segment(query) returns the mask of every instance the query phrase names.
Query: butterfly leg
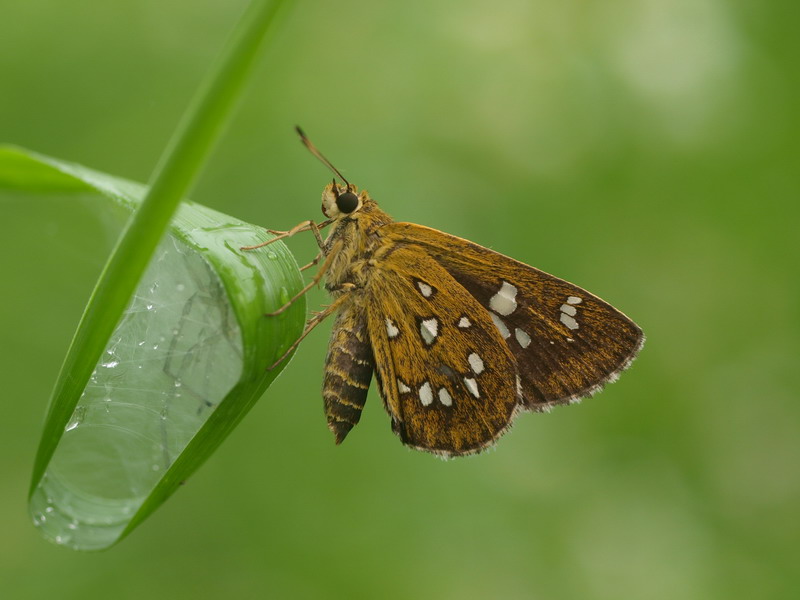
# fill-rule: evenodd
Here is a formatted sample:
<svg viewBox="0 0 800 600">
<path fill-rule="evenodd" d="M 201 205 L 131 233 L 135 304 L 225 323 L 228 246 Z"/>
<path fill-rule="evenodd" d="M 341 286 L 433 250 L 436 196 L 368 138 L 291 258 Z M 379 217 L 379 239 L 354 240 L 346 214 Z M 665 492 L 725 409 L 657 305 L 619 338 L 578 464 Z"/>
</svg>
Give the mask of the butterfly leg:
<svg viewBox="0 0 800 600">
<path fill-rule="evenodd" d="M 319 263 L 323 255 L 322 251 L 320 251 L 313 260 L 299 269 L 301 272 L 306 270 Z"/>
<path fill-rule="evenodd" d="M 319 270 L 309 283 L 299 292 L 285 304 L 274 312 L 266 313 L 266 316 L 276 316 L 282 313 L 286 310 L 296 301 L 316 285 L 318 284 L 330 266 L 331 263 L 334 256 L 336 256 L 336 252 L 330 252 Z"/>
<path fill-rule="evenodd" d="M 317 224 L 313 220 L 304 221 L 287 231 L 274 230 L 268 229 L 268 233 L 275 235 L 276 237 L 256 245 L 239 247 L 243 250 L 247 251 L 257 249 L 268 245 L 276 241 L 287 238 L 304 231 L 312 231 L 320 248 L 324 247 L 324 243 L 320 234 L 320 230 L 332 223 L 330 219 L 321 223 Z"/>
<path fill-rule="evenodd" d="M 330 305 L 323 310 L 314 314 L 307 322 L 303 332 L 295 342 L 285 351 L 283 355 L 267 368 L 268 371 L 272 370 L 284 360 L 302 341 L 309 333 L 327 317 L 331 314 L 335 312 L 348 297 L 349 293 L 346 292 L 340 296 Z"/>
</svg>

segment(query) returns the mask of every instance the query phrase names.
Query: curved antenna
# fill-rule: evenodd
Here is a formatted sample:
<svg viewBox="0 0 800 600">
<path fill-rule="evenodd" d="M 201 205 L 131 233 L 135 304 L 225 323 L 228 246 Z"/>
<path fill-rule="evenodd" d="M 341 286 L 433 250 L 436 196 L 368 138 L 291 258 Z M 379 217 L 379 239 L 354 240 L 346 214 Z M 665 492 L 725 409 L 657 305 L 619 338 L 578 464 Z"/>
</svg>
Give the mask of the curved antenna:
<svg viewBox="0 0 800 600">
<path fill-rule="evenodd" d="M 299 126 L 295 126 L 296 131 L 300 137 L 302 142 L 309 151 L 333 172 L 350 188 L 350 184 L 332 164 L 313 144 L 308 138 Z"/>
</svg>

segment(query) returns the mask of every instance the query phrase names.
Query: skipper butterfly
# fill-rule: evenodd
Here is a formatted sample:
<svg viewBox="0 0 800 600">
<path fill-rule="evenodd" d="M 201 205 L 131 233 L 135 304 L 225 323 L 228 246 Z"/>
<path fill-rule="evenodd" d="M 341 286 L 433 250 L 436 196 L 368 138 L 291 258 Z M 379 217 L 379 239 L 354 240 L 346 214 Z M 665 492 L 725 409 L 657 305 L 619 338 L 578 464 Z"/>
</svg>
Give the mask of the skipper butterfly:
<svg viewBox="0 0 800 600">
<path fill-rule="evenodd" d="M 318 224 L 308 220 L 287 231 L 269 231 L 277 236 L 264 243 L 242 249 L 252 250 L 303 231 L 312 231 L 321 251 L 304 269 L 323 262 L 317 274 L 292 300 L 269 316 L 280 314 L 322 279 L 334 302 L 309 320 L 302 335 L 270 369 L 282 361 L 317 324 L 336 312 L 325 367 L 323 398 L 328 424 L 339 444 L 359 421 L 374 372 L 393 430 L 405 445 L 446 457 L 474 454 L 492 445 L 512 424 L 519 412 L 548 411 L 554 406 L 576 402 L 614 381 L 631 364 L 644 343 L 644 333 L 632 320 L 606 302 L 575 285 L 469 241 L 424 226 L 393 221 L 365 191 L 348 182 L 297 127 L 303 144 L 343 182 L 327 184 L 322 193 L 322 211 L 328 219 Z M 319 231 L 330 225 L 331 230 L 324 241 Z"/>
</svg>

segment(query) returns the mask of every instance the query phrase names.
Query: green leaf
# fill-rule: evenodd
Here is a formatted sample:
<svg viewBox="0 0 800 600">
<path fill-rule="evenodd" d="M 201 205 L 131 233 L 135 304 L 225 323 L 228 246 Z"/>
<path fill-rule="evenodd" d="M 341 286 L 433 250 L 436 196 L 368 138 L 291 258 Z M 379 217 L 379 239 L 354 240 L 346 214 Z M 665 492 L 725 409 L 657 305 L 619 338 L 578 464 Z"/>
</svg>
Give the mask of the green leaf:
<svg viewBox="0 0 800 600">
<path fill-rule="evenodd" d="M 4 150 L 1 171 L 5 188 L 28 192 L 94 190 L 117 206 L 133 211 L 92 293 L 57 379 L 33 470 L 29 507 L 40 530 L 57 542 L 84 549 L 104 548 L 119 540 L 174 491 L 177 485 L 206 459 L 277 374 L 263 371 L 299 331 L 305 307 L 300 304 L 284 317 L 264 320 L 263 313 L 280 305 L 301 282 L 294 260 L 281 248 L 271 248 L 266 254 L 249 256 L 237 249 L 258 239 L 252 226 L 190 203 L 174 214 L 197 176 L 232 111 L 282 0 L 253 0 L 183 118 L 161 158 L 149 188 L 73 165 L 11 148 Z M 135 399 L 148 396 L 155 389 L 161 405 Z"/>
<path fill-rule="evenodd" d="M 302 331 L 306 305 L 301 300 L 279 317 L 264 318 L 302 288 L 302 277 L 292 256 L 280 241 L 253 253 L 238 249 L 270 238 L 265 230 L 191 202 L 183 202 L 135 292 L 85 385 L 69 376 L 52 403 L 35 471 L 42 473 L 32 491 L 30 508 L 34 521 L 48 538 L 77 549 L 98 549 L 118 541 L 155 509 L 209 456 L 248 411 L 285 364 L 269 372 L 266 368 L 281 356 Z M 42 190 L 63 195 L 65 201 L 84 199 L 88 190 L 96 194 L 99 208 L 118 218 L 133 211 L 148 192 L 145 186 L 16 148 L 0 146 L 0 187 L 30 194 Z M 5 177 L 11 171 L 26 176 Z"/>
</svg>

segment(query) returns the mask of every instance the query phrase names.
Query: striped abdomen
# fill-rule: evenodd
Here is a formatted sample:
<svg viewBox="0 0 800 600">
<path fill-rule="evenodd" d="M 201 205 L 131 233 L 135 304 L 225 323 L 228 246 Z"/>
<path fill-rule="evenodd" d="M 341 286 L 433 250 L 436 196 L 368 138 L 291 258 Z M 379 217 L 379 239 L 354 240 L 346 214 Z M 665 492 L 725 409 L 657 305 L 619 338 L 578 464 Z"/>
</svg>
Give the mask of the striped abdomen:
<svg viewBox="0 0 800 600">
<path fill-rule="evenodd" d="M 367 395 L 374 367 L 374 360 L 369 340 L 366 316 L 364 311 L 351 304 L 345 308 L 338 314 L 332 330 L 326 362 L 323 386 L 323 396 L 326 415 L 329 427 L 335 436 L 337 444 L 341 443 L 354 425 L 358 423 Z"/>
</svg>

